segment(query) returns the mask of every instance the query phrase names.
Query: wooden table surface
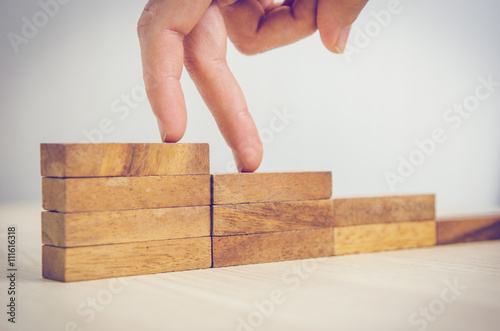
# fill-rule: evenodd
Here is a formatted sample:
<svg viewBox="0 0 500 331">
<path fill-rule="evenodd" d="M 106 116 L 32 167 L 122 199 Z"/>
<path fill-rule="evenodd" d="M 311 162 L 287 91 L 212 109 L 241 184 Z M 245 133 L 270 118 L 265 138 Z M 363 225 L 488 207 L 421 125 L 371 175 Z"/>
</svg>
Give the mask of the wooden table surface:
<svg viewBox="0 0 500 331">
<path fill-rule="evenodd" d="M 0 282 L 0 300 L 2 308 L 0 330 L 286 330 L 500 330 L 500 241 L 442 246 L 428 248 L 265 264 L 202 270 L 73 283 L 62 283 L 42 279 L 40 261 L 40 204 L 0 205 L 0 256 L 2 275 Z M 6 231 L 11 223 L 17 227 L 16 325 L 7 322 L 6 306 L 8 302 L 7 255 Z"/>
</svg>

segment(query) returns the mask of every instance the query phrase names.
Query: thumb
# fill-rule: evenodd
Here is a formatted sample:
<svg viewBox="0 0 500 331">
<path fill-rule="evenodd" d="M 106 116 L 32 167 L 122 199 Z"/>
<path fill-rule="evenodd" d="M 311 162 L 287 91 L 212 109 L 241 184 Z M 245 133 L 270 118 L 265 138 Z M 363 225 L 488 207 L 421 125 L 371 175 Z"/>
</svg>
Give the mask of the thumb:
<svg viewBox="0 0 500 331">
<path fill-rule="evenodd" d="M 317 12 L 317 24 L 320 34 L 323 43 L 327 49 L 335 53 L 343 53 L 345 48 L 352 24 L 356 19 L 366 4 L 368 0 L 319 0 Z"/>
</svg>

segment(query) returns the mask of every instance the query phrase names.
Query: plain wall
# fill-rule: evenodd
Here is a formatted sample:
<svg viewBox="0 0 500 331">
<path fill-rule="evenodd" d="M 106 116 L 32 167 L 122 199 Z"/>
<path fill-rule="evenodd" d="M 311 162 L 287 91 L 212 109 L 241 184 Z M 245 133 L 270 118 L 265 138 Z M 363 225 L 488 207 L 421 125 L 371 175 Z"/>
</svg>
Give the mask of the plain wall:
<svg viewBox="0 0 500 331">
<path fill-rule="evenodd" d="M 376 18 L 381 10 L 387 10 L 389 1 L 371 0 L 354 25 L 349 43 L 351 52 L 341 56 L 330 53 L 322 46 L 318 33 L 295 44 L 252 57 L 241 55 L 229 44 L 228 61 L 245 94 L 250 109 L 265 142 L 265 155 L 260 171 L 332 170 L 334 196 L 360 196 L 413 193 L 437 193 L 439 210 L 490 208 L 500 205 L 500 90 L 499 85 L 472 110 L 459 124 L 457 117 L 444 118 L 453 106 L 465 103 L 474 106 L 474 95 L 482 77 L 500 82 L 500 3 L 495 0 L 474 1 L 452 0 L 401 0 L 399 12 L 380 24 Z M 102 142 L 160 142 L 156 121 L 146 100 L 140 97 L 142 78 L 136 22 L 146 1 L 69 1 L 15 52 L 7 33 L 22 35 L 23 17 L 30 21 L 42 10 L 38 1 L 3 1 L 0 13 L 0 75 L 0 202 L 40 199 L 39 144 L 43 142 L 79 142 L 86 139 L 85 132 L 95 132 L 101 121 L 109 119 L 113 130 L 102 135 Z M 183 142 L 206 142 L 211 145 L 211 172 L 226 172 L 231 169 L 232 156 L 189 76 L 185 72 L 182 80 L 190 121 Z M 402 158 L 412 157 L 420 164 L 391 189 L 385 177 L 388 172 L 397 173 Z M 428 139 L 436 129 L 447 138 L 421 159 L 416 142 Z M 292 116 L 277 128 L 275 117 L 285 111 Z M 126 105 L 121 98 L 136 92 L 136 102 Z"/>
</svg>

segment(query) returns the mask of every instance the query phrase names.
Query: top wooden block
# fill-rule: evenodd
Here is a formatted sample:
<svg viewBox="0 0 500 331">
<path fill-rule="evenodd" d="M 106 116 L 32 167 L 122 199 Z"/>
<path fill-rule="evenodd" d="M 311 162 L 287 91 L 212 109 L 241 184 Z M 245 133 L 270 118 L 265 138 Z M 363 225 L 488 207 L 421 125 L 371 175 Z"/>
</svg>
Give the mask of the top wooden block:
<svg viewBox="0 0 500 331">
<path fill-rule="evenodd" d="M 214 205 L 264 202 L 291 201 L 307 200 L 330 199 L 332 192 L 332 183 L 331 172 L 298 172 L 294 173 L 244 173 L 212 175 L 212 200 Z"/>
<path fill-rule="evenodd" d="M 123 176 L 150 176 L 196 174 L 209 174 L 209 144 L 147 143 L 105 143 L 101 144 L 40 144 L 41 162 L 41 175 L 49 177 L 100 177 Z"/>
<path fill-rule="evenodd" d="M 334 199 L 334 227 L 381 223 L 420 221 L 435 220 L 435 195 L 408 195 L 406 196 L 392 196 L 384 197 L 362 198 Z"/>
</svg>

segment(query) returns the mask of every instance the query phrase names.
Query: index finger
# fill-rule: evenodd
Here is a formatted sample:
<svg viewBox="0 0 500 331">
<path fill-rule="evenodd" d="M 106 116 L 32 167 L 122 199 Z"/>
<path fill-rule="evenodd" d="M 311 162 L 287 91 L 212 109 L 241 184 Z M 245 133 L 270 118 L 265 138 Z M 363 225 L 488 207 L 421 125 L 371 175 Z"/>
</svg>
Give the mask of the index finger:
<svg viewBox="0 0 500 331">
<path fill-rule="evenodd" d="M 194 27 L 201 18 L 211 2 L 210 0 L 187 1 L 181 0 L 150 0 L 146 5 L 138 23 L 137 29 L 139 38 L 146 91 L 153 111 L 158 120 L 162 141 L 174 142 L 180 140 L 184 134 L 187 123 L 186 106 L 180 83 L 184 57 L 183 42 L 184 38 Z"/>
</svg>

